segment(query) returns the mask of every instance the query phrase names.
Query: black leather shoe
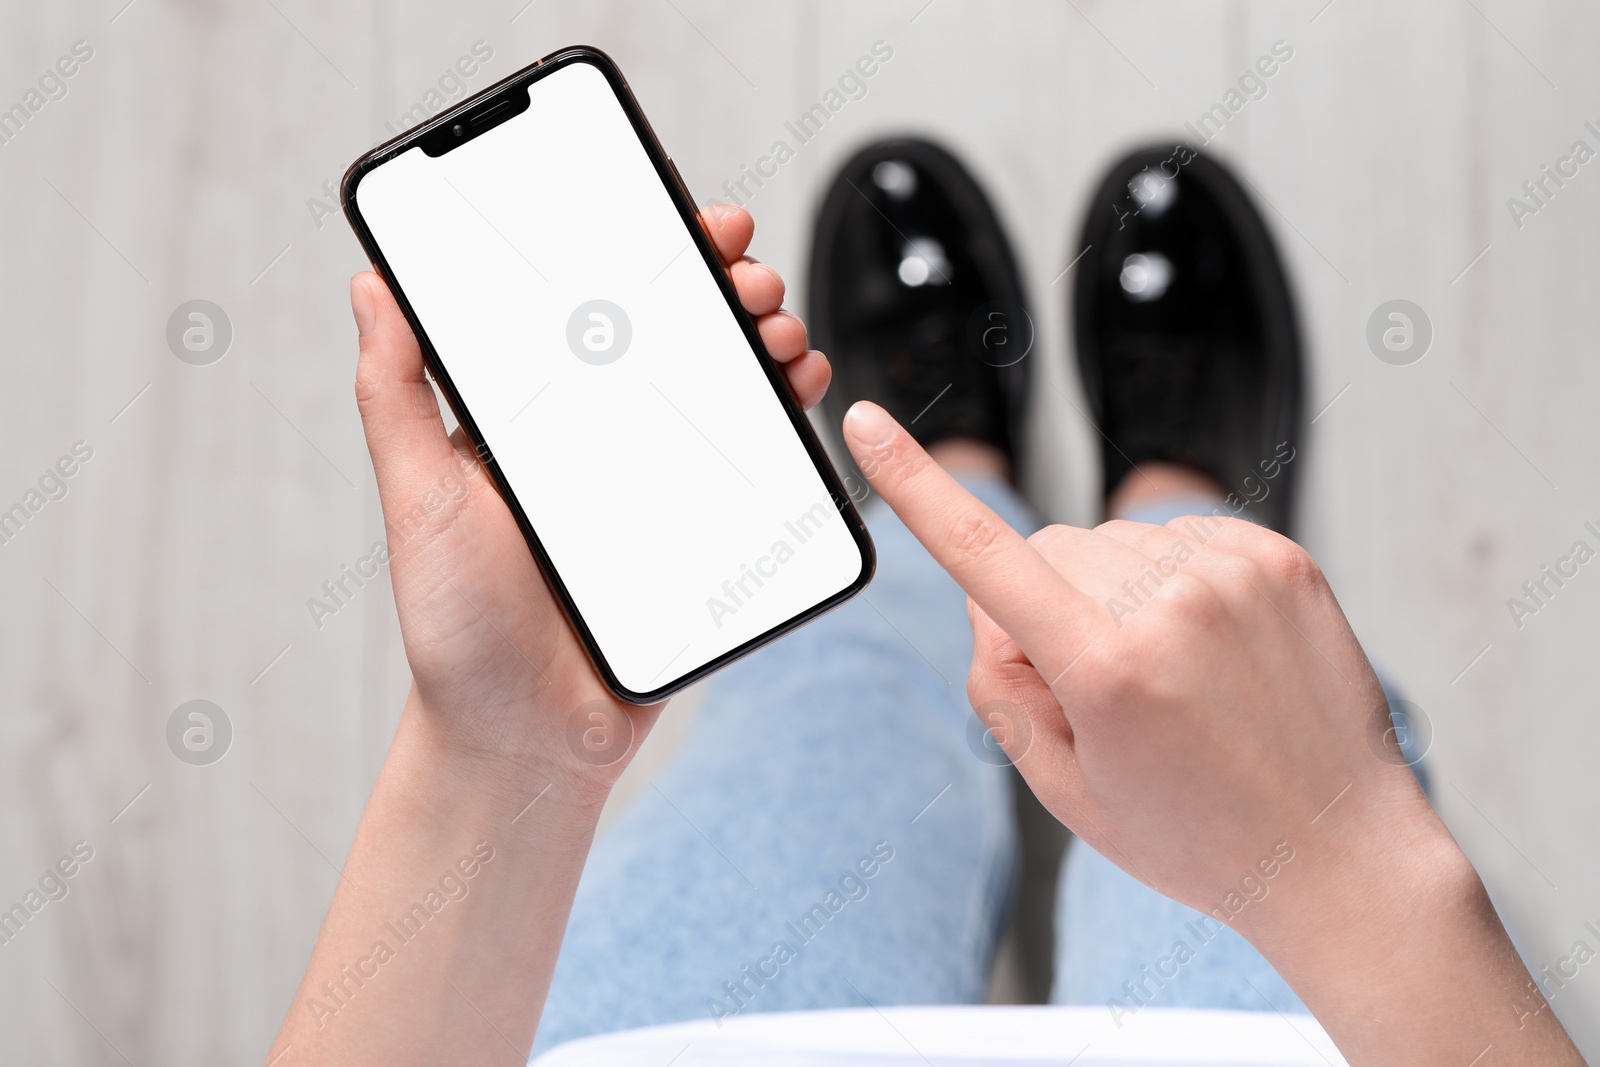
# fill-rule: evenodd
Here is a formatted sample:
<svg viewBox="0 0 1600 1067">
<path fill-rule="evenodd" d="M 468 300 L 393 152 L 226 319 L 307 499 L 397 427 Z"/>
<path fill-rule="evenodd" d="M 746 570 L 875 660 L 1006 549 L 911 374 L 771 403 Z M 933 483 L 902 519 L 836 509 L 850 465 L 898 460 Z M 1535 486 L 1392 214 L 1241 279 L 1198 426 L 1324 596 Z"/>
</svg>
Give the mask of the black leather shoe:
<svg viewBox="0 0 1600 1067">
<path fill-rule="evenodd" d="M 1238 181 L 1218 162 L 1181 145 L 1136 151 L 1114 165 L 1091 203 L 1082 236 L 1068 257 L 1088 248 L 1078 268 L 1072 300 L 1077 355 L 1087 397 L 1103 435 L 1104 494 L 1109 495 L 1135 464 L 1157 461 L 1180 464 L 1211 476 L 1228 495 L 1228 508 L 1280 532 L 1288 532 L 1298 466 L 1292 462 L 1302 428 L 1302 354 L 1296 317 L 1283 267 L 1263 221 Z"/>
<path fill-rule="evenodd" d="M 1010 248 L 989 201 L 962 165 L 944 149 L 923 140 L 884 141 L 867 147 L 845 163 L 826 194 L 816 223 L 808 281 L 808 324 L 812 344 L 829 355 L 834 375 L 822 408 L 835 433 L 849 405 L 864 398 L 882 405 L 924 446 L 957 436 L 998 446 L 1015 465 L 1024 404 L 1027 358 L 1033 342 L 1033 324 L 1023 307 L 1022 287 Z"/>
</svg>

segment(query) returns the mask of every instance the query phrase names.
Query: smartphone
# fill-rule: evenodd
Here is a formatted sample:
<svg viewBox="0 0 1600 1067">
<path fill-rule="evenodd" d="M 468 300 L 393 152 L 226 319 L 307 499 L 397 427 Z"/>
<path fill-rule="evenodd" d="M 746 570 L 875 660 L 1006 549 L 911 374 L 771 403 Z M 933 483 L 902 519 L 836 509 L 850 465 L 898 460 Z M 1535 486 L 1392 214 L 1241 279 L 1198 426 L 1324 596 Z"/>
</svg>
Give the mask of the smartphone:
<svg viewBox="0 0 1600 1067">
<path fill-rule="evenodd" d="M 844 487 L 741 305 L 687 191 L 615 64 L 596 48 L 572 47 L 552 54 L 357 159 L 342 181 L 343 209 L 376 270 L 386 281 L 421 344 L 428 369 L 516 519 L 553 592 L 606 685 L 622 700 L 645 705 L 661 699 L 843 603 L 866 586 L 875 567 L 872 542 Z"/>
</svg>

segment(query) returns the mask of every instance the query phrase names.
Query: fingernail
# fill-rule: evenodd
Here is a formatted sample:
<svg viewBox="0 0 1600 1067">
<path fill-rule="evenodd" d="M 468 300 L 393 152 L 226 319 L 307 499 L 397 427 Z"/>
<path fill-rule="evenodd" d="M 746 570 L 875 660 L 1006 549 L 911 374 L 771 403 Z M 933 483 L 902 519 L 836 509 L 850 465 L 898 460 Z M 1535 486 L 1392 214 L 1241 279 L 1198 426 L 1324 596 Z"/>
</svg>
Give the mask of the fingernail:
<svg viewBox="0 0 1600 1067">
<path fill-rule="evenodd" d="M 880 448 L 890 442 L 898 426 L 891 416 L 881 407 L 869 401 L 858 401 L 847 412 L 844 419 L 844 426 L 848 434 L 857 441 L 875 448 Z"/>
<path fill-rule="evenodd" d="M 370 333 L 375 323 L 375 308 L 371 292 L 361 275 L 356 275 L 351 282 L 351 305 L 359 336 L 364 337 Z"/>
</svg>

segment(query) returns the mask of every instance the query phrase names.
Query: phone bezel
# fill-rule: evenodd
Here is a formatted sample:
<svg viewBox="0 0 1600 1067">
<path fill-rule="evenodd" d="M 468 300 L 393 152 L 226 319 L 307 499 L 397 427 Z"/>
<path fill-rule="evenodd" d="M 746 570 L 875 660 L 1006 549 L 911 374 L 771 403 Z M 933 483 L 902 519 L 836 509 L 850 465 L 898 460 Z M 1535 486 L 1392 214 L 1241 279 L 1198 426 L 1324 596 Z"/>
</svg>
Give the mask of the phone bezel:
<svg viewBox="0 0 1600 1067">
<path fill-rule="evenodd" d="M 753 320 L 743 307 L 677 169 L 660 144 L 617 65 L 601 49 L 573 45 L 546 56 L 362 155 L 347 170 L 340 185 L 343 211 L 375 270 L 385 281 L 418 340 L 428 369 L 472 443 L 480 462 L 514 516 L 543 575 L 604 685 L 621 700 L 636 705 L 655 704 L 846 602 L 867 587 L 875 570 L 875 549 L 864 523 L 815 433 L 763 343 Z M 857 578 L 839 592 L 705 664 L 644 693 L 631 690 L 618 680 L 484 439 L 357 206 L 355 192 L 364 175 L 414 147 L 437 144 L 442 133 L 464 116 L 486 113 L 553 72 L 574 63 L 589 63 L 603 74 L 624 111 L 737 322 L 860 551 L 862 566 Z M 464 144 L 525 109 L 515 107 L 492 123 L 459 139 Z"/>
</svg>

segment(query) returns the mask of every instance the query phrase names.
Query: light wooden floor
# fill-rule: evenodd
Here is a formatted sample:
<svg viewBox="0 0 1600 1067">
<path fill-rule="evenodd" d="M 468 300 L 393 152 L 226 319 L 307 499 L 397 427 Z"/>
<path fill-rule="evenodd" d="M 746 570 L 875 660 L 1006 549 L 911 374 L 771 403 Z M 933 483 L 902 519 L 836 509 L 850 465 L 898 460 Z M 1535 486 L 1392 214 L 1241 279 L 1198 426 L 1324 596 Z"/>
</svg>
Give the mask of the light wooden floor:
<svg viewBox="0 0 1600 1067">
<path fill-rule="evenodd" d="M 94 456 L 0 553 L 0 908 L 20 898 L 76 840 L 92 844 L 94 857 L 0 954 L 0 1041 L 7 1063 L 242 1064 L 262 1059 L 293 992 L 407 685 L 388 587 L 373 583 L 317 630 L 304 602 L 383 534 L 351 390 L 355 348 L 344 284 L 363 259 L 340 218 L 315 218 L 323 187 L 480 39 L 494 49 L 474 89 L 568 42 L 593 42 L 616 56 L 692 189 L 709 201 L 880 39 L 894 58 L 753 198 L 759 255 L 798 280 L 812 207 L 833 166 L 868 137 L 907 130 L 940 137 L 961 153 L 996 198 L 1027 272 L 1040 333 L 1036 500 L 1054 520 L 1092 519 L 1092 443 L 1066 359 L 1065 278 L 1088 193 L 1113 154 L 1138 142 L 1175 138 L 1280 39 L 1294 55 L 1211 145 L 1253 182 L 1294 274 L 1313 359 L 1302 537 L 1323 563 L 1367 648 L 1433 721 L 1437 801 L 1537 965 L 1557 963 L 1600 917 L 1598 660 L 1600 569 L 1587 567 L 1519 630 L 1505 603 L 1600 520 L 1596 306 L 1600 163 L 1585 167 L 1519 227 L 1505 202 L 1600 122 L 1600 9 L 1579 0 L 1196 2 L 898 0 L 894 3 L 515 0 L 337 6 L 303 0 L 102 0 L 0 6 L 0 107 L 10 107 L 79 39 L 94 55 L 0 152 L 0 508 L 8 508 L 80 440 Z M 1427 358 L 1404 368 L 1380 363 L 1363 340 L 1368 314 L 1393 297 L 1420 303 L 1436 330 Z M 180 764 L 164 741 L 168 714 L 195 697 L 223 706 L 236 732 L 227 758 L 207 768 Z M 236 333 L 226 358 L 202 368 L 175 360 L 163 337 L 170 312 L 193 297 L 222 305 Z M 1592 1058 L 1600 1055 L 1600 974 L 1583 970 L 1554 1000 Z"/>
</svg>

